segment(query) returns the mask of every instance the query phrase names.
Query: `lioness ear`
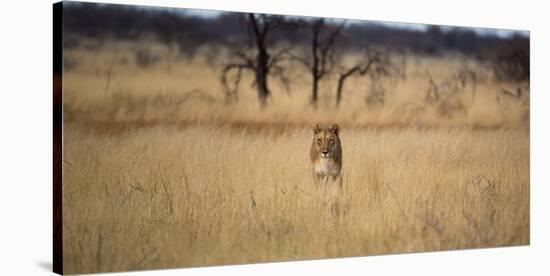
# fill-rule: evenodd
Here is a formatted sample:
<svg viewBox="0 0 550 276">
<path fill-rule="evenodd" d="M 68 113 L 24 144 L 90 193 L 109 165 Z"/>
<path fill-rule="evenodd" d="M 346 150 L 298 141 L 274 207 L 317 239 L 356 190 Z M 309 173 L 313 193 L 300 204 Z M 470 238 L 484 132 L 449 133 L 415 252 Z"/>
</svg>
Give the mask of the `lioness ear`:
<svg viewBox="0 0 550 276">
<path fill-rule="evenodd" d="M 339 125 L 337 124 L 333 124 L 330 130 L 336 135 L 339 135 Z"/>
<path fill-rule="evenodd" d="M 314 134 L 316 134 L 320 132 L 321 130 L 320 126 L 318 125 L 320 124 L 314 124 L 312 129 L 313 129 Z"/>
</svg>

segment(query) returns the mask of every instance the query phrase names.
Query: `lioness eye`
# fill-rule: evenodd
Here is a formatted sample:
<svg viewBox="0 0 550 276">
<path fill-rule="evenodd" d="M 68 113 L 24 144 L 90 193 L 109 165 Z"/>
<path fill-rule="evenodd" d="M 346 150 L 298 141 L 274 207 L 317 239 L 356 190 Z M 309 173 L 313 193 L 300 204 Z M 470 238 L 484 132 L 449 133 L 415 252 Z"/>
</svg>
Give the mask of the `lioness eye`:
<svg viewBox="0 0 550 276">
<path fill-rule="evenodd" d="M 330 143 L 332 144 L 334 141 L 333 139 L 330 139 L 329 142 Z"/>
<path fill-rule="evenodd" d="M 321 139 L 317 139 L 317 143 L 321 144 L 319 143 L 321 143 Z"/>
</svg>

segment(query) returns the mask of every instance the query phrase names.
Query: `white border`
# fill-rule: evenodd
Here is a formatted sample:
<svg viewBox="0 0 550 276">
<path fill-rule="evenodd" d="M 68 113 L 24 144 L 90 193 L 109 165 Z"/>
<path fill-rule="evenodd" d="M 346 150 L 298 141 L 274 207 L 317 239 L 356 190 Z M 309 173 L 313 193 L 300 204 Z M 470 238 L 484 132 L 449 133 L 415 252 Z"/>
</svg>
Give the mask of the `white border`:
<svg viewBox="0 0 550 276">
<path fill-rule="evenodd" d="M 149 0 L 108 1 L 108 2 L 195 8 L 363 19 L 527 30 L 531 31 L 531 88 L 532 94 L 531 105 L 531 246 L 506 248 L 367 257 L 330 260 L 167 270 L 134 273 L 142 275 L 160 274 L 165 275 L 247 275 L 316 274 L 329 275 L 338 274 L 459 275 L 514 275 L 533 274 L 550 275 L 548 266 L 549 244 L 548 201 L 545 197 L 550 195 L 548 185 L 549 148 L 546 144 L 550 137 L 546 118 L 550 118 L 550 88 L 546 81 L 548 77 L 549 55 L 548 9 L 543 1 L 494 1 L 465 0 L 457 1 L 417 0 L 413 1 L 399 0 L 362 1 L 340 0 L 336 1 L 260 0 L 191 0 L 187 1 Z M 2 275 L 20 274 L 29 275 L 50 273 L 46 270 L 51 263 L 51 142 L 51 52 L 52 31 L 51 1 L 12 1 L 3 3 L 0 28 L 2 36 L 0 56 L 1 77 L 0 118 L 2 126 L 0 184 L 2 225 L 0 238 L 1 266 Z"/>
</svg>

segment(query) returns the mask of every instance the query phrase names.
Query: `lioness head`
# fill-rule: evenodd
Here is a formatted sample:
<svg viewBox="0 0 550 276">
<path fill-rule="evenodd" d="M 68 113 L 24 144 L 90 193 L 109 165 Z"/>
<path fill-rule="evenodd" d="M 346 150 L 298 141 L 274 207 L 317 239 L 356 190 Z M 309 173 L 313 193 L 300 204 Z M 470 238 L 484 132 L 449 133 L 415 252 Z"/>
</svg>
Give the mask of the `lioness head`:
<svg viewBox="0 0 550 276">
<path fill-rule="evenodd" d="M 339 136 L 339 128 L 338 124 L 335 124 L 330 127 L 321 128 L 317 123 L 313 127 L 313 133 L 312 154 L 312 158 L 314 157 L 313 154 L 318 154 L 318 158 L 339 158 L 341 154 L 341 148 Z"/>
</svg>

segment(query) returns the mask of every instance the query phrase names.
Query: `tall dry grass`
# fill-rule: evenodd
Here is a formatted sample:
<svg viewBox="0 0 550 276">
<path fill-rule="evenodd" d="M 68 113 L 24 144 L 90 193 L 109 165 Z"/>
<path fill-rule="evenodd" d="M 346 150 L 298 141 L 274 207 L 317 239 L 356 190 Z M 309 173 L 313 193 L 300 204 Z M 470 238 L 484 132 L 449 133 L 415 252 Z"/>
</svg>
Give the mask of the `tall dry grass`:
<svg viewBox="0 0 550 276">
<path fill-rule="evenodd" d="M 420 100 L 427 88 L 423 71 L 428 67 L 433 69 L 435 79 L 442 80 L 455 69 L 460 59 L 437 60 L 422 58 L 409 62 L 407 79 L 387 83 L 388 98 L 384 106 L 367 106 L 364 101 L 366 84 L 359 80 L 351 81 L 341 109 L 333 109 L 331 82 L 325 83 L 320 108 L 314 109 L 308 106 L 307 78 L 298 77 L 291 95 L 275 88 L 271 105 L 260 113 L 252 89 L 244 85 L 239 104 L 224 105 L 215 69 L 206 67 L 200 57 L 188 63 L 178 59 L 164 59 L 146 69 L 133 64 L 131 44 L 118 43 L 92 51 L 77 48 L 65 54 L 79 64 L 64 75 L 64 131 L 63 198 L 64 272 L 71 273 L 130 270 L 369 255 L 529 244 L 529 137 L 528 102 L 500 97 L 497 89 L 508 84 L 496 83 L 489 78 L 478 83 L 476 100 L 464 111 L 446 117 Z M 311 133 L 308 123 L 329 120 L 343 125 L 341 136 L 343 148 L 343 190 L 316 186 L 312 181 L 308 157 Z M 403 115 L 396 111 L 404 103 L 423 108 Z M 470 95 L 467 87 L 461 99 L 466 105 Z M 478 71 L 488 73 L 482 68 L 468 60 Z"/>
<path fill-rule="evenodd" d="M 320 258 L 529 244 L 529 145 L 527 132 L 514 130 L 478 131 L 458 129 L 418 130 L 414 129 L 390 130 L 342 129 L 344 190 L 341 194 L 315 186 L 312 182 L 307 154 L 311 134 L 309 129 L 298 129 L 281 135 L 268 132 L 249 134 L 232 129 L 203 126 L 180 129 L 169 127 L 151 127 L 116 135 L 96 134 L 95 130 L 67 124 L 65 133 L 64 212 L 65 268 L 67 272 L 109 271 Z"/>
</svg>

